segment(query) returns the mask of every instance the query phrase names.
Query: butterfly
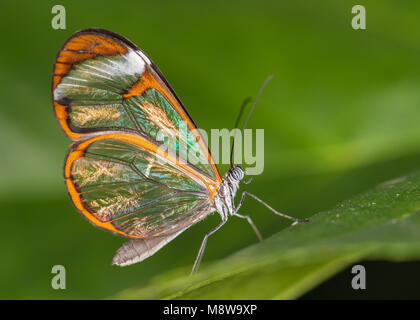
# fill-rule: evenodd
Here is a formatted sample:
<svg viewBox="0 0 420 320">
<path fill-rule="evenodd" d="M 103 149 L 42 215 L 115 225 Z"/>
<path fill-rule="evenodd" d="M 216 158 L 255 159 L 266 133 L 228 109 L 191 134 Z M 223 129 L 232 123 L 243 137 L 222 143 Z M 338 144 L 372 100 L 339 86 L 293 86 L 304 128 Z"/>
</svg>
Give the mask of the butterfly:
<svg viewBox="0 0 420 320">
<path fill-rule="evenodd" d="M 238 205 L 234 205 L 234 197 L 246 173 L 239 165 L 232 165 L 224 176 L 220 175 L 208 148 L 197 127 L 185 108 L 158 68 L 144 52 L 124 37 L 104 29 L 85 29 L 72 35 L 59 50 L 53 67 L 52 94 L 55 115 L 64 133 L 74 141 L 68 151 L 64 166 L 65 183 L 70 197 L 76 209 L 93 225 L 130 239 L 118 249 L 112 261 L 113 265 L 124 266 L 140 262 L 153 254 L 188 228 L 215 211 L 221 215 L 221 223 L 205 235 L 193 267 L 193 272 L 198 268 L 209 236 L 222 227 L 231 215 L 248 220 L 260 240 L 261 235 L 249 216 L 240 215 L 238 211 L 247 195 L 251 196 L 277 214 L 297 222 L 304 221 L 279 213 L 254 195 L 244 191 Z M 162 137 L 162 133 L 176 143 L 167 145 Z M 185 123 L 185 129 L 181 132 L 179 125 Z"/>
</svg>

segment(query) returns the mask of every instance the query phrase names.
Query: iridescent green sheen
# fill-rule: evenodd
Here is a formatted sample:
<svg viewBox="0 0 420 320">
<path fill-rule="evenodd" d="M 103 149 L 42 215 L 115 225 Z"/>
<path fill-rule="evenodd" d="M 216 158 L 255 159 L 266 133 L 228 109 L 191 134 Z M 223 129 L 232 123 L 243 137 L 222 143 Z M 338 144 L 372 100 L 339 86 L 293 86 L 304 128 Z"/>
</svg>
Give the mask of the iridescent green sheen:
<svg viewBox="0 0 420 320">
<path fill-rule="evenodd" d="M 140 96 L 136 96 L 125 100 L 130 111 L 136 120 L 142 132 L 144 132 L 161 146 L 163 144 L 174 151 L 178 157 L 198 168 L 212 177 L 214 177 L 214 173 L 208 162 L 207 155 L 203 152 L 199 152 L 201 149 L 196 140 L 195 136 L 186 123 L 159 91 L 153 88 L 147 90 Z"/>
</svg>

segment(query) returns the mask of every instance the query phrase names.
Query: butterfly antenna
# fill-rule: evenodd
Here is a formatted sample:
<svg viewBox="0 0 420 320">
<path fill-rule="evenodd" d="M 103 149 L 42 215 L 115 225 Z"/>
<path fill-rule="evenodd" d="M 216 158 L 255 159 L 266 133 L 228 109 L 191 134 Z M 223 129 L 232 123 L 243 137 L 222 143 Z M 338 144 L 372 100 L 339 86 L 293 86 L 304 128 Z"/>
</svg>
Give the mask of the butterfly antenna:
<svg viewBox="0 0 420 320">
<path fill-rule="evenodd" d="M 273 75 L 269 75 L 265 80 L 259 90 L 256 98 L 254 102 L 250 111 L 249 112 L 242 130 L 242 132 L 244 132 L 250 117 L 256 105 L 259 100 L 262 93 L 264 89 L 268 83 L 273 77 Z"/>
<path fill-rule="evenodd" d="M 246 106 L 251 100 L 251 97 L 247 97 L 243 102 L 240 108 L 240 110 L 235 123 L 234 129 L 236 129 L 237 128 L 243 113 Z M 231 150 L 230 157 L 230 164 L 231 168 L 233 166 L 234 152 L 234 147 L 237 133 L 235 130 L 235 133 Z"/>
<path fill-rule="evenodd" d="M 259 90 L 256 98 L 249 112 L 242 130 L 242 132 L 244 132 L 250 117 L 256 105 L 259 100 L 262 93 L 264 89 L 268 83 L 273 77 L 273 75 L 269 75 L 265 80 Z M 252 99 L 248 97 L 248 98 L 244 100 L 243 104 L 241 106 L 239 114 L 236 120 L 236 122 L 234 128 L 237 128 L 238 125 L 241 117 L 246 106 L 250 101 Z M 233 166 L 234 152 L 234 148 L 236 137 L 236 131 L 235 134 L 231 150 L 230 159 L 230 164 L 231 168 Z"/>
</svg>

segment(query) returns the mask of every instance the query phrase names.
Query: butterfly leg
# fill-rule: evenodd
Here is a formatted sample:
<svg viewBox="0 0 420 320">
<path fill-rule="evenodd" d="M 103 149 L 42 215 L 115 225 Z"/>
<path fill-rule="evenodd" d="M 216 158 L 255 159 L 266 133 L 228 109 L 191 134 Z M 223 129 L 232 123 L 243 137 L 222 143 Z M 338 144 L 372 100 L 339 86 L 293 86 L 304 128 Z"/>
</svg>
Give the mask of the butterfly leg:
<svg viewBox="0 0 420 320">
<path fill-rule="evenodd" d="M 262 204 L 271 211 L 277 215 L 290 220 L 294 221 L 295 222 L 291 225 L 294 225 L 298 223 L 302 223 L 309 222 L 309 220 L 307 219 L 300 219 L 292 217 L 283 213 L 281 213 L 276 210 L 260 199 L 256 196 L 246 191 L 243 191 L 242 194 L 241 199 L 237 207 L 236 212 L 241 207 L 244 201 L 246 195 L 250 196 L 251 197 L 257 201 Z"/>
<path fill-rule="evenodd" d="M 241 195 L 241 198 L 236 208 L 235 207 L 235 212 L 237 213 L 241 207 L 244 201 L 245 197 L 247 193 L 246 191 L 243 191 Z"/>
<path fill-rule="evenodd" d="M 242 215 L 235 212 L 233 215 L 243 219 L 247 219 L 248 222 L 253 229 L 257 236 L 259 240 L 259 241 L 263 241 L 261 234 L 258 229 L 255 225 L 250 217 L 246 215 Z"/>
<path fill-rule="evenodd" d="M 235 209 L 235 213 L 232 214 L 240 218 L 247 219 L 248 222 L 253 229 L 257 236 L 260 241 L 263 241 L 261 234 L 258 229 L 255 225 L 250 217 L 245 215 L 238 214 L 238 212 L 242 205 L 244 201 L 246 194 L 245 190 L 244 192 L 243 190 L 240 201 L 236 207 Z"/>
<path fill-rule="evenodd" d="M 218 230 L 226 223 L 227 219 L 223 219 L 220 224 L 212 230 L 205 235 L 203 239 L 198 253 L 193 266 L 191 273 L 191 275 L 198 270 L 199 264 L 200 266 L 201 261 L 206 245 L 208 237 L 210 236 Z"/>
</svg>

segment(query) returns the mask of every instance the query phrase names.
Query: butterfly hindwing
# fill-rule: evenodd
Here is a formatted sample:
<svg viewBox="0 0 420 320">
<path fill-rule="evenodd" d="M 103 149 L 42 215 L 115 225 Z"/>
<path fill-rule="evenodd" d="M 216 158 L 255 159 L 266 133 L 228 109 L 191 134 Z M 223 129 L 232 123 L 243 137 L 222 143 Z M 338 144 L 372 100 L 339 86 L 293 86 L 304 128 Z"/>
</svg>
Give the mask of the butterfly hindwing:
<svg viewBox="0 0 420 320">
<path fill-rule="evenodd" d="M 109 132 L 75 143 L 71 148 L 65 163 L 65 176 L 67 188 L 75 206 L 90 221 L 100 227 L 127 237 L 136 238 L 147 238 L 151 236 L 162 236 L 177 233 L 184 230 L 204 217 L 211 211 L 207 184 L 211 181 L 175 159 L 144 138 L 123 132 Z"/>
</svg>

